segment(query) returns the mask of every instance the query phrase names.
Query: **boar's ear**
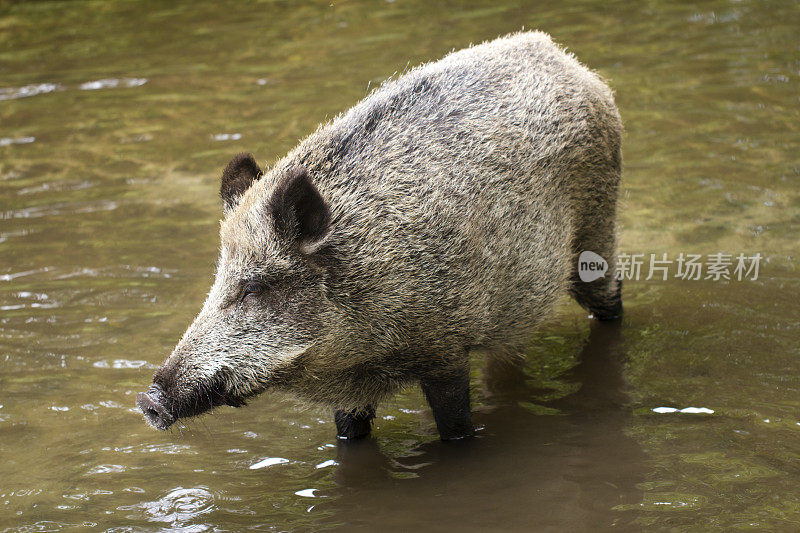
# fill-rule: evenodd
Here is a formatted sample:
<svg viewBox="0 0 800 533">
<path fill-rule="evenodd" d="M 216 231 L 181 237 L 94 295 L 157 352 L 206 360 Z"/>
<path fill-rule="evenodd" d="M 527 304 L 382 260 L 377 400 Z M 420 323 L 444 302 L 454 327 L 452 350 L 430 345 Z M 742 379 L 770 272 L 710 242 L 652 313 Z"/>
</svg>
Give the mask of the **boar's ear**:
<svg viewBox="0 0 800 533">
<path fill-rule="evenodd" d="M 221 178 L 220 195 L 223 201 L 224 208 L 227 212 L 235 206 L 240 196 L 257 180 L 261 177 L 262 172 L 251 154 L 247 153 L 240 153 L 231 160 L 226 167 Z"/>
<path fill-rule="evenodd" d="M 269 203 L 271 213 L 274 217 L 274 221 L 277 231 L 287 238 L 300 244 L 309 244 L 319 240 L 327 233 L 330 223 L 330 212 L 327 204 L 322 197 L 304 168 L 298 168 L 289 172 L 280 180 L 276 186 Z"/>
</svg>

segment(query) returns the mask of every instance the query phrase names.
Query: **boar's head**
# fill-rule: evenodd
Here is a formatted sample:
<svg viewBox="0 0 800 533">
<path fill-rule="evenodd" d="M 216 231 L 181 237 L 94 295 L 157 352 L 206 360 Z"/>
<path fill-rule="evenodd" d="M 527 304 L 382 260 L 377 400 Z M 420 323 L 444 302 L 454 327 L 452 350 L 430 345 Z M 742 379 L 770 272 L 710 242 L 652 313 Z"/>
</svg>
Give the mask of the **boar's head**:
<svg viewBox="0 0 800 533">
<path fill-rule="evenodd" d="M 150 424 L 159 429 L 166 429 L 177 419 L 196 415 L 219 405 L 243 405 L 246 399 L 265 390 L 302 355 L 314 347 L 338 321 L 336 309 L 325 294 L 326 271 L 324 258 L 331 217 L 328 206 L 303 167 L 282 171 L 260 181 L 262 173 L 250 154 L 239 154 L 224 170 L 220 192 L 226 214 L 221 226 L 221 247 L 215 279 L 201 311 L 167 359 L 156 372 L 149 390 L 137 396 L 137 404 Z"/>
</svg>

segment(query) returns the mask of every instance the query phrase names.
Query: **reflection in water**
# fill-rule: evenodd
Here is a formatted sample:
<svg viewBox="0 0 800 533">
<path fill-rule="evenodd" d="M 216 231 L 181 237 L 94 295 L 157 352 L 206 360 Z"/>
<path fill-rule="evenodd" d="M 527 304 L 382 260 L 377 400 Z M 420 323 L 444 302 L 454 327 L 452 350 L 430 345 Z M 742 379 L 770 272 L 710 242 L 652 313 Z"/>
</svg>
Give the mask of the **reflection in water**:
<svg viewBox="0 0 800 533">
<path fill-rule="evenodd" d="M 644 481 L 646 457 L 638 443 L 624 433 L 631 420 L 622 373 L 624 359 L 618 323 L 593 323 L 588 341 L 580 353 L 579 362 L 565 379 L 578 385 L 577 391 L 545 405 L 559 414 L 538 415 L 521 406 L 535 397 L 520 367 L 496 361 L 486 370 L 492 408 L 475 416 L 476 423 L 485 427 L 477 439 L 448 443 L 437 441 L 423 444 L 406 456 L 393 460 L 382 453 L 375 439 L 339 445 L 337 488 L 330 494 L 335 500 L 336 512 L 331 520 L 348 528 L 410 530 L 421 524 L 434 524 L 441 530 L 497 529 L 523 531 L 550 527 L 559 530 L 591 530 L 628 524 L 635 518 L 622 508 L 638 505 L 643 495 L 637 485 Z"/>
</svg>

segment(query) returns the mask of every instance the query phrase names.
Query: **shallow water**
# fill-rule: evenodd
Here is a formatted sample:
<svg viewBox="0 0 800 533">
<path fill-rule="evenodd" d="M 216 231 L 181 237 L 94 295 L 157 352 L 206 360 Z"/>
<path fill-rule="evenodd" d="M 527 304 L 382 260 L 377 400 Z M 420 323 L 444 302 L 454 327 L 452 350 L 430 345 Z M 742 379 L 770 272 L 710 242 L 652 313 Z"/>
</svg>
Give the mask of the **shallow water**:
<svg viewBox="0 0 800 533">
<path fill-rule="evenodd" d="M 623 2 L 442 4 L 399 0 L 392 2 L 248 3 L 0 2 L 0 530 L 41 531 L 91 526 L 103 530 L 316 530 L 344 527 L 365 530 L 553 530 L 754 528 L 800 528 L 800 276 L 797 259 L 800 218 L 800 5 L 796 2 Z M 626 318 L 619 326 L 591 324 L 573 302 L 565 300 L 558 315 L 535 336 L 523 369 L 496 367 L 475 358 L 472 388 L 480 437 L 466 443 L 440 444 L 420 392 L 411 389 L 380 409 L 372 440 L 337 448 L 331 416 L 268 393 L 244 409 L 224 408 L 165 434 L 146 428 L 132 403 L 201 305 L 215 262 L 219 208 L 216 194 L 219 171 L 232 155 L 244 149 L 273 162 L 324 119 L 350 106 L 389 75 L 459 47 L 524 27 L 546 30 L 611 81 L 626 127 L 621 252 L 635 253 L 764 255 L 758 280 L 697 280 L 670 279 L 625 280 Z"/>
</svg>

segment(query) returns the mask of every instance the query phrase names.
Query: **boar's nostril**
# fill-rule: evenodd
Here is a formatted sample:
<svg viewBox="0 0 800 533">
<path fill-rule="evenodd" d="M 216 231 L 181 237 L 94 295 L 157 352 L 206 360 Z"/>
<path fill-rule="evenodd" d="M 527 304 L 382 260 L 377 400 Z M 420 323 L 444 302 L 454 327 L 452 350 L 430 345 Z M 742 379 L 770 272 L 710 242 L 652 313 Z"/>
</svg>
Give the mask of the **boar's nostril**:
<svg viewBox="0 0 800 533">
<path fill-rule="evenodd" d="M 147 393 L 138 393 L 136 404 L 143 413 L 146 420 L 149 424 L 158 429 L 165 430 L 174 422 L 174 418 L 164 406 L 161 400 L 162 392 L 160 388 L 154 386 L 149 389 Z"/>
</svg>

